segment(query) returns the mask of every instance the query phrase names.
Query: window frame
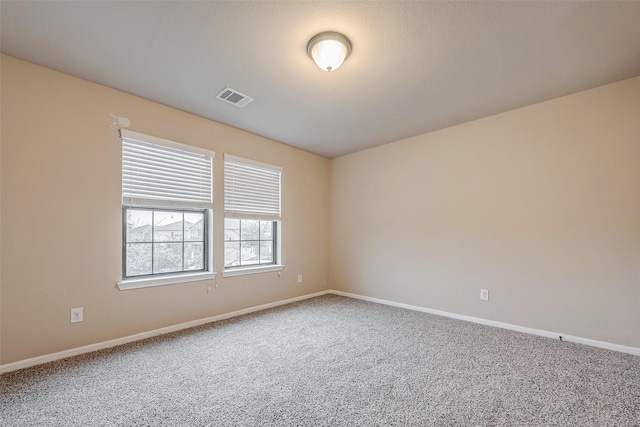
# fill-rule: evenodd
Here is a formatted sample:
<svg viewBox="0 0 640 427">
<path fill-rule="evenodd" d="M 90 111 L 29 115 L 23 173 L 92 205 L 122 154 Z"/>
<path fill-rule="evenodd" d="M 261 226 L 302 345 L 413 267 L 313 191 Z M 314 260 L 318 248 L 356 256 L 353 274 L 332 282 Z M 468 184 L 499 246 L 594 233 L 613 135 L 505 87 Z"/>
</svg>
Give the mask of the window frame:
<svg viewBox="0 0 640 427">
<path fill-rule="evenodd" d="M 125 194 L 124 185 L 122 191 L 122 237 L 121 255 L 122 261 L 121 280 L 117 282 L 117 287 L 121 290 L 133 289 L 215 279 L 216 275 L 214 263 L 213 220 L 213 170 L 215 155 L 213 151 L 131 131 L 127 129 L 120 129 L 121 142 L 124 154 L 125 139 L 128 143 L 140 142 L 208 157 L 210 161 L 210 202 L 197 201 L 193 202 L 169 198 L 140 196 Z M 132 276 L 126 276 L 126 210 L 131 208 L 160 211 L 195 212 L 204 212 L 203 237 L 205 270 L 157 273 L 148 275 Z M 123 180 L 125 175 L 123 166 L 122 174 Z M 123 165 L 125 157 L 123 153 Z"/>
<path fill-rule="evenodd" d="M 225 258 L 223 261 L 225 264 L 225 269 L 256 268 L 273 266 L 279 263 L 278 254 L 279 241 L 278 239 L 279 221 L 275 220 L 265 219 L 256 220 L 252 219 L 234 218 L 224 217 L 225 225 L 224 230 L 226 235 L 226 219 L 234 219 L 240 221 L 240 231 L 238 240 L 230 240 L 224 239 L 225 248 L 224 253 Z M 260 262 L 260 256 L 258 256 L 258 263 L 253 264 L 230 266 L 226 266 L 226 242 L 238 242 L 240 246 L 240 252 L 242 252 L 242 242 L 258 242 L 258 244 L 264 241 L 270 241 L 273 243 L 271 244 L 272 250 L 272 261 L 264 263 Z M 260 236 L 258 240 L 242 239 L 242 221 L 251 221 L 268 222 L 272 223 L 272 238 L 268 240 L 260 240 Z"/>
<path fill-rule="evenodd" d="M 122 275 L 123 281 L 175 275 L 204 273 L 209 271 L 209 255 L 210 246 L 208 239 L 210 225 L 208 219 L 208 214 L 207 209 L 169 208 L 154 206 L 142 206 L 122 205 L 122 242 L 123 246 L 122 251 Z M 151 225 L 151 241 L 147 242 L 131 242 L 127 241 L 127 211 L 136 210 L 168 212 L 187 213 L 202 213 L 203 217 L 203 234 L 202 238 L 203 248 L 203 268 L 195 270 L 186 270 L 167 272 L 153 273 L 153 247 L 155 243 L 171 243 L 171 241 L 165 242 L 156 242 L 154 236 L 154 224 Z M 152 252 L 151 256 L 152 268 L 152 273 L 150 274 L 127 276 L 126 252 L 127 245 L 132 243 L 137 244 L 147 243 L 152 245 Z M 201 242 L 185 240 L 184 233 L 181 240 L 172 242 L 181 242 L 183 246 L 182 263 L 184 269 L 184 243 Z M 184 221 L 183 223 L 183 234 L 184 232 Z"/>
</svg>

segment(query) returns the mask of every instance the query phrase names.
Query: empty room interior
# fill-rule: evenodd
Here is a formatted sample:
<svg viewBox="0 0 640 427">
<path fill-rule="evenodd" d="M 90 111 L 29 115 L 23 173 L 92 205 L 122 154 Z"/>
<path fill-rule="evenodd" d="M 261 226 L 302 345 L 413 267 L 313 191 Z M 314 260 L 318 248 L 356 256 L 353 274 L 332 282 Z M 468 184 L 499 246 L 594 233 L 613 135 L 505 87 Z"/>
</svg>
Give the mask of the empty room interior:
<svg viewBox="0 0 640 427">
<path fill-rule="evenodd" d="M 640 2 L 113 2 L 1 1 L 0 244 L 0 425 L 186 425 L 640 425 Z"/>
</svg>

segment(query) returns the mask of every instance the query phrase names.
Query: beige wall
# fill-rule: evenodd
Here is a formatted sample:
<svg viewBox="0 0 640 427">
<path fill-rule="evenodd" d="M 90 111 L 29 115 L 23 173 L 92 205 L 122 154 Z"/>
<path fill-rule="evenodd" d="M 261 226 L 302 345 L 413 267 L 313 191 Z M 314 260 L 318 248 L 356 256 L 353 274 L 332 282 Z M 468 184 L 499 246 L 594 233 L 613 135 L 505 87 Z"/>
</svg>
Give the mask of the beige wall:
<svg viewBox="0 0 640 427">
<path fill-rule="evenodd" d="M 1 77 L 0 250 L 0 365 L 309 293 L 332 288 L 395 301 L 640 348 L 640 147 L 640 77 L 331 160 L 236 129 L 2 55 Z M 283 166 L 283 272 L 217 279 L 219 287 L 207 294 L 208 281 L 126 291 L 116 289 L 121 270 L 120 144 L 117 117 L 127 118 L 134 130 L 216 151 L 214 234 L 222 237 L 222 153 L 229 153 Z M 69 308 L 84 306 L 85 322 L 69 324 Z M 223 250 L 221 238 L 214 241 L 216 267 L 220 274 Z M 490 302 L 479 301 L 479 288 L 491 290 Z M 304 274 L 304 284 L 296 284 L 297 273 Z"/>
<path fill-rule="evenodd" d="M 640 348 L 640 123 L 640 77 L 602 87 L 342 157 L 332 160 L 330 283 L 334 289 L 476 317 Z M 480 288 L 490 289 L 490 301 L 484 302 L 479 299 Z"/>
<path fill-rule="evenodd" d="M 328 159 L 214 122 L 2 55 L 1 140 L 1 298 L 0 363 L 4 364 L 253 306 L 328 289 L 328 249 L 330 163 Z M 208 281 L 125 291 L 115 288 L 121 273 L 121 147 L 116 117 L 128 118 L 133 130 L 215 151 L 214 247 L 219 287 L 207 294 Z M 223 222 L 223 152 L 282 166 L 283 217 L 282 236 L 284 270 L 280 279 L 275 272 L 228 278 L 221 278 Z M 71 307 L 84 307 L 84 323 L 69 324 Z M 297 273 L 304 274 L 304 284 L 297 284 Z"/>
</svg>

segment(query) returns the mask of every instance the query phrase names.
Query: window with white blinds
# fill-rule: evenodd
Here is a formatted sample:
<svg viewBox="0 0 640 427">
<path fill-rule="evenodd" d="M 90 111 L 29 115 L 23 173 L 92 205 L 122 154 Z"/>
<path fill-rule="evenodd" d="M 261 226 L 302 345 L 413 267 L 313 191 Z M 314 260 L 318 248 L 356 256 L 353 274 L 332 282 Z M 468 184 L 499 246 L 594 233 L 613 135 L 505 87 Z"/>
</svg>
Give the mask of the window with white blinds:
<svg viewBox="0 0 640 427">
<path fill-rule="evenodd" d="M 131 289 L 215 278 L 212 244 L 212 173 L 214 152 L 135 132 L 121 128 L 122 149 L 122 280 L 118 284 L 119 289 Z"/>
<path fill-rule="evenodd" d="M 123 129 L 122 130 L 122 189 L 123 205 L 138 205 L 172 207 L 184 207 L 212 209 L 212 164 L 215 153 L 211 151 L 189 146 Z"/>
<path fill-rule="evenodd" d="M 249 219 L 280 220 L 281 212 L 281 167 L 266 164 L 226 154 L 224 158 L 225 217 Z"/>
</svg>

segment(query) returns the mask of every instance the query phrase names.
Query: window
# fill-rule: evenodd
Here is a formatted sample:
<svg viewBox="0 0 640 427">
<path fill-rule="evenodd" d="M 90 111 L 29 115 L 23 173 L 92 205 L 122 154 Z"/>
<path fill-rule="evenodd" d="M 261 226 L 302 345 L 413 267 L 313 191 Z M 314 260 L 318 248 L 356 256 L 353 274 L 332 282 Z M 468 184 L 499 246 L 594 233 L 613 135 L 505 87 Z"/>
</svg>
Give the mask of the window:
<svg viewBox="0 0 640 427">
<path fill-rule="evenodd" d="M 195 211 L 187 210 L 170 210 L 162 208 L 144 208 L 125 206 L 123 212 L 126 228 L 124 237 L 125 247 L 124 277 L 146 276 L 155 274 L 185 272 L 207 271 L 207 243 L 204 237 L 207 231 L 206 210 Z"/>
<path fill-rule="evenodd" d="M 276 263 L 275 231 L 277 231 L 277 221 L 254 220 L 231 218 L 225 218 L 225 267 L 268 265 Z"/>
<path fill-rule="evenodd" d="M 225 228 L 224 255 L 225 275 L 232 275 L 282 269 L 280 257 L 280 201 L 281 167 L 266 164 L 225 154 Z"/>
<path fill-rule="evenodd" d="M 122 254 L 123 264 L 122 281 L 118 286 L 123 289 L 213 278 L 211 246 L 212 170 L 213 152 L 122 129 L 122 165 L 123 245 Z"/>
</svg>

